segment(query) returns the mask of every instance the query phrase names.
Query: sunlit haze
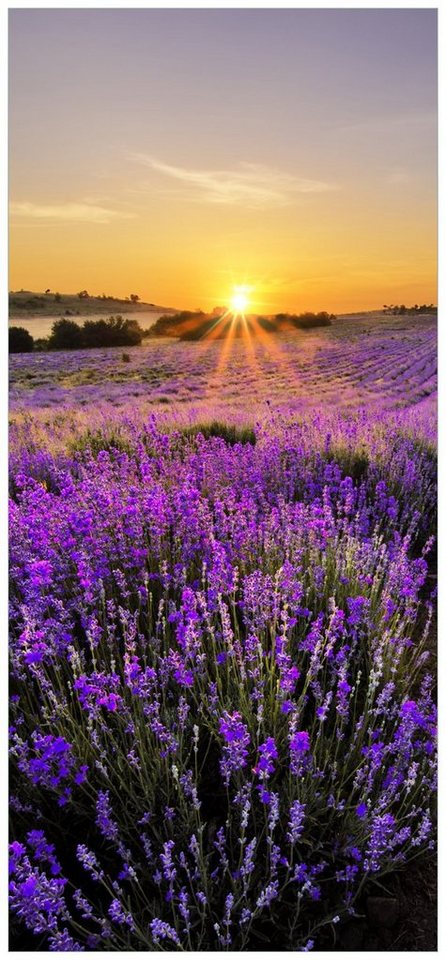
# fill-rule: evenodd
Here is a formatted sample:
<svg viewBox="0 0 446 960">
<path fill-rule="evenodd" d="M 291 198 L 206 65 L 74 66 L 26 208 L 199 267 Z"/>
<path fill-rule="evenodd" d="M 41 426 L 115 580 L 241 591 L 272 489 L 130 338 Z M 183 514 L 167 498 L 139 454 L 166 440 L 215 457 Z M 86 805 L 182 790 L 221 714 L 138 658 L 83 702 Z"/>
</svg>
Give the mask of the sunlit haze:
<svg viewBox="0 0 446 960">
<path fill-rule="evenodd" d="M 209 310 L 221 303 L 234 312 L 374 309 L 387 302 L 436 302 L 436 11 L 432 9 L 308 10 L 15 9 L 10 12 L 10 288 L 131 295 L 165 306 Z"/>
</svg>

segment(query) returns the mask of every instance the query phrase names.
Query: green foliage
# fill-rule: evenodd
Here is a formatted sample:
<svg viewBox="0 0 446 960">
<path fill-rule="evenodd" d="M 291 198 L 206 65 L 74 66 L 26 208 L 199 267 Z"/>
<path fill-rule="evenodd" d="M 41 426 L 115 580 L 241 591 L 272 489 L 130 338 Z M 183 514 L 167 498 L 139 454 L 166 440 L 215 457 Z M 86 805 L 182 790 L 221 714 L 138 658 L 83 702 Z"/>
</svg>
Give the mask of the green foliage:
<svg viewBox="0 0 446 960">
<path fill-rule="evenodd" d="M 37 338 L 34 342 L 34 351 L 39 352 L 46 352 L 49 348 L 48 343 L 49 345 L 49 338 Z"/>
<path fill-rule="evenodd" d="M 13 326 L 9 328 L 9 353 L 28 353 L 33 351 L 34 345 L 34 340 L 32 336 L 25 328 Z"/>
<path fill-rule="evenodd" d="M 150 329 L 150 337 L 161 336 L 167 336 L 176 337 L 180 336 L 190 328 L 196 328 L 198 324 L 206 319 L 206 314 L 202 311 L 189 311 L 185 310 L 174 314 L 167 314 L 163 315 L 154 323 Z"/>
<path fill-rule="evenodd" d="M 276 314 L 275 320 L 279 326 L 285 325 L 290 325 L 302 329 L 307 329 L 330 326 L 332 319 L 335 319 L 335 315 L 324 311 L 317 313 L 307 312 L 300 314 L 290 314 L 282 313 Z"/>
<path fill-rule="evenodd" d="M 114 347 L 138 345 L 141 341 L 142 337 L 142 331 L 137 321 L 133 319 L 125 319 L 120 315 L 105 319 L 101 319 L 96 321 L 88 320 L 85 321 L 82 329 L 83 339 L 83 345 L 88 348 L 93 347 L 116 346 Z"/>
<path fill-rule="evenodd" d="M 230 445 L 234 445 L 238 443 L 244 444 L 248 443 L 254 446 L 256 443 L 256 435 L 254 429 L 248 425 L 241 426 L 216 420 L 205 423 L 201 423 L 188 427 L 183 428 L 181 432 L 184 436 L 192 438 L 201 435 L 206 439 L 213 437 L 218 437 L 222 439 Z"/>
<path fill-rule="evenodd" d="M 356 482 L 360 482 L 364 480 L 370 465 L 370 452 L 364 444 L 358 444 L 353 447 L 336 443 L 331 444 L 327 452 L 327 458 L 336 462 L 341 469 L 344 476 L 349 476 Z"/>
<path fill-rule="evenodd" d="M 412 438 L 412 443 L 415 456 L 425 462 L 428 462 L 435 474 L 437 473 L 438 453 L 437 449 L 434 445 L 433 441 L 428 438 L 418 436 Z"/>
<path fill-rule="evenodd" d="M 86 320 L 82 327 L 74 321 L 62 318 L 53 324 L 51 335 L 48 342 L 49 350 L 131 346 L 138 345 L 141 341 L 143 332 L 136 320 L 132 319 L 125 319 L 119 315 L 94 321 Z"/>
<path fill-rule="evenodd" d="M 78 349 L 83 346 L 82 328 L 74 321 L 62 317 L 53 324 L 51 334 L 48 341 L 48 348 L 51 350 L 65 350 Z"/>
<path fill-rule="evenodd" d="M 89 429 L 75 437 L 69 444 L 69 449 L 71 453 L 84 455 L 88 458 L 91 454 L 95 459 L 101 451 L 108 451 L 112 457 L 118 452 L 130 455 L 134 452 L 129 440 L 123 437 L 119 429 L 112 428 L 108 431 Z"/>
</svg>

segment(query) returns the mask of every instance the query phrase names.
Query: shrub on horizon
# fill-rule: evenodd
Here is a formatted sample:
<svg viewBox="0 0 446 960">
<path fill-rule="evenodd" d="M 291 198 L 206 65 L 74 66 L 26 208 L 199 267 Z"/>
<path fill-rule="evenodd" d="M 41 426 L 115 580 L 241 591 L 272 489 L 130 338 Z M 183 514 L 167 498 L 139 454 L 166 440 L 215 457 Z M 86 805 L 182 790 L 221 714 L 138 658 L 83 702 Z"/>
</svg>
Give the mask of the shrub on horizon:
<svg viewBox="0 0 446 960">
<path fill-rule="evenodd" d="M 9 353 L 28 353 L 33 351 L 34 347 L 34 339 L 30 333 L 25 328 L 13 326 L 9 328 Z"/>
<path fill-rule="evenodd" d="M 82 326 L 71 320 L 62 318 L 54 323 L 48 342 L 48 349 L 55 350 L 109 347 L 115 347 L 134 346 L 140 344 L 143 337 L 143 331 L 136 319 L 125 319 L 120 315 L 97 320 L 86 320 Z"/>
<path fill-rule="evenodd" d="M 170 336 L 175 337 L 180 336 L 185 329 L 194 323 L 206 320 L 206 314 L 202 311 L 189 311 L 185 310 L 172 314 L 166 314 L 159 317 L 149 330 L 149 336 L 153 337 L 158 336 Z"/>
<path fill-rule="evenodd" d="M 61 318 L 54 322 L 48 342 L 48 350 L 67 350 L 78 349 L 83 346 L 82 328 L 75 321 L 65 318 Z"/>
<path fill-rule="evenodd" d="M 330 326 L 333 318 L 334 320 L 336 315 L 323 311 L 318 313 L 307 312 L 300 314 L 292 314 L 282 313 L 276 314 L 275 318 L 279 325 L 284 324 L 289 324 L 301 329 L 308 329 L 320 327 Z"/>
</svg>

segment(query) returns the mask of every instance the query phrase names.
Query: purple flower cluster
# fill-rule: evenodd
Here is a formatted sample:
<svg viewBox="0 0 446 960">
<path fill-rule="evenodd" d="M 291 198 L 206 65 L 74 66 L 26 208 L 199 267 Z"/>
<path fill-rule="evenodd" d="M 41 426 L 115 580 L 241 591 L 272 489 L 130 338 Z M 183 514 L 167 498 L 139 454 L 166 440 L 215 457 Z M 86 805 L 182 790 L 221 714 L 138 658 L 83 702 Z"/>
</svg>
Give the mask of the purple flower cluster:
<svg viewBox="0 0 446 960">
<path fill-rule="evenodd" d="M 50 950 L 252 950 L 267 916 L 285 930 L 283 949 L 310 950 L 323 919 L 347 916 L 364 882 L 433 848 L 436 777 L 436 713 L 429 665 L 435 597 L 429 589 L 430 531 L 435 510 L 435 480 L 430 437 L 424 439 L 414 414 L 295 417 L 274 415 L 255 426 L 255 442 L 234 442 L 192 429 L 163 428 L 152 418 L 120 417 L 111 443 L 112 422 L 75 449 L 65 420 L 43 439 L 36 424 L 27 432 L 17 427 L 11 458 L 11 755 L 14 837 L 11 847 L 11 911 L 28 930 L 43 936 Z"/>
<path fill-rule="evenodd" d="M 43 832 L 36 831 L 28 835 L 28 842 L 32 852 L 28 854 L 24 845 L 16 841 L 10 845 L 9 870 L 10 877 L 9 886 L 10 905 L 13 912 L 33 934 L 44 934 L 48 936 L 50 949 L 55 950 L 64 949 L 83 950 L 82 946 L 67 931 L 63 924 L 72 920 L 68 909 L 65 896 L 66 879 L 55 874 L 60 874 L 60 868 L 54 858 L 52 845 L 47 844 Z M 48 861 L 50 867 L 50 876 L 36 864 Z M 60 944 L 65 938 L 68 945 L 62 948 Z"/>
<path fill-rule="evenodd" d="M 292 733 L 289 743 L 290 759 L 290 768 L 293 774 L 300 776 L 308 767 L 310 763 L 310 738 L 307 731 L 299 731 Z"/>
<path fill-rule="evenodd" d="M 88 765 L 84 764 L 79 764 L 74 755 L 73 745 L 67 742 L 63 736 L 57 736 L 53 734 L 42 734 L 36 729 L 31 736 L 31 744 L 21 742 L 14 732 L 12 741 L 16 748 L 16 753 L 18 757 L 18 767 L 29 779 L 35 786 L 42 786 L 57 792 L 59 805 L 63 805 L 71 798 L 73 785 L 80 785 L 86 780 Z"/>
<path fill-rule="evenodd" d="M 231 774 L 246 766 L 250 739 L 246 725 L 242 721 L 240 713 L 236 712 L 233 714 L 225 713 L 220 720 L 219 729 L 224 739 L 223 756 L 220 762 L 220 768 L 225 784 L 228 785 Z"/>
</svg>

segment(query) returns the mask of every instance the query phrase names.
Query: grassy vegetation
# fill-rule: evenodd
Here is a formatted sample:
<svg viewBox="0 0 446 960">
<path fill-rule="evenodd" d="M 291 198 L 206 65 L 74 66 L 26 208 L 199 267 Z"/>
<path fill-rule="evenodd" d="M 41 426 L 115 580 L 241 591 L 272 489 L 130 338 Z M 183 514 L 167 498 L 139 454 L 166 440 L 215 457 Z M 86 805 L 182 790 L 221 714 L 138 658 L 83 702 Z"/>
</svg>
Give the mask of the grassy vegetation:
<svg viewBox="0 0 446 960">
<path fill-rule="evenodd" d="M 100 313 L 109 314 L 114 311 L 122 311 L 124 306 L 126 312 L 136 313 L 150 309 L 157 310 L 169 310 L 170 308 L 157 305 L 151 302 L 137 301 L 131 300 L 130 297 L 122 298 L 103 294 L 99 296 L 85 295 L 85 291 L 81 291 L 82 296 L 78 294 L 69 294 L 50 291 L 37 293 L 30 291 L 23 290 L 9 292 L 9 317 L 23 317 L 35 315 L 41 315 L 58 317 L 63 313 L 67 316 L 81 316 Z"/>
<path fill-rule="evenodd" d="M 366 474 L 370 464 L 369 455 L 366 448 L 350 449 L 346 447 L 337 446 L 330 450 L 330 458 L 338 464 L 344 476 L 349 476 L 356 482 L 363 480 Z"/>
<path fill-rule="evenodd" d="M 70 453 L 85 455 L 89 457 L 97 458 L 98 454 L 103 451 L 107 451 L 112 457 L 117 452 L 131 455 L 134 451 L 130 441 L 116 428 L 111 428 L 108 432 L 98 429 L 88 429 L 83 433 L 78 434 L 74 439 L 69 442 L 68 448 Z"/>
<path fill-rule="evenodd" d="M 216 420 L 213 420 L 207 423 L 200 423 L 190 426 L 181 428 L 181 432 L 184 436 L 192 438 L 201 435 L 206 440 L 213 437 L 217 437 L 222 439 L 230 445 L 241 444 L 251 444 L 253 447 L 256 443 L 256 435 L 254 429 L 250 426 L 241 426 Z"/>
</svg>

